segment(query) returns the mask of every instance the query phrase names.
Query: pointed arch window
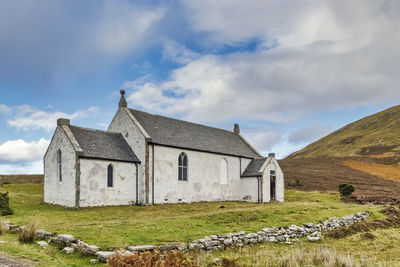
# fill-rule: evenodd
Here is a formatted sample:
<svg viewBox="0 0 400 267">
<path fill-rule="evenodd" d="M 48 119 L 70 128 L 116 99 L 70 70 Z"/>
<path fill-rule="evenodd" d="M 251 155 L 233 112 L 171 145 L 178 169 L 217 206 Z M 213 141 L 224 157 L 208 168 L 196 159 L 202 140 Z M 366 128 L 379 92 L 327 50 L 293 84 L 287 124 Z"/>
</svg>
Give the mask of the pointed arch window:
<svg viewBox="0 0 400 267">
<path fill-rule="evenodd" d="M 187 181 L 188 177 L 188 158 L 186 154 L 185 153 L 181 153 L 179 156 L 178 163 L 178 180 L 181 181 Z"/>
<path fill-rule="evenodd" d="M 113 187 L 113 167 L 111 163 L 108 167 L 107 176 L 107 187 Z"/>
<path fill-rule="evenodd" d="M 57 153 L 57 157 L 58 171 L 58 176 L 59 182 L 62 182 L 62 153 L 60 149 L 59 149 Z"/>
</svg>

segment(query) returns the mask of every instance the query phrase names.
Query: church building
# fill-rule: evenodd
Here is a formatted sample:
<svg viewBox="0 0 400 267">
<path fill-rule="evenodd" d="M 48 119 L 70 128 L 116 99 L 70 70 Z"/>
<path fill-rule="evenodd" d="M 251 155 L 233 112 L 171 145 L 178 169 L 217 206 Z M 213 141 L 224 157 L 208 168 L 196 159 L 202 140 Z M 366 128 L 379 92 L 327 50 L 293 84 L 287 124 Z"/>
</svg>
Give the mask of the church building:
<svg viewBox="0 0 400 267">
<path fill-rule="evenodd" d="M 121 97 L 118 109 L 107 131 L 85 128 L 71 125 L 68 119 L 58 119 L 55 132 L 44 157 L 44 202 L 71 207 L 82 207 L 116 205 L 145 204 L 186 203 L 205 201 L 245 201 L 261 203 L 273 201 L 284 201 L 284 176 L 273 153 L 263 158 L 257 151 L 240 133 L 239 125 L 235 124 L 233 131 L 225 130 L 153 114 L 128 108 L 124 93 L 121 89 Z"/>
</svg>

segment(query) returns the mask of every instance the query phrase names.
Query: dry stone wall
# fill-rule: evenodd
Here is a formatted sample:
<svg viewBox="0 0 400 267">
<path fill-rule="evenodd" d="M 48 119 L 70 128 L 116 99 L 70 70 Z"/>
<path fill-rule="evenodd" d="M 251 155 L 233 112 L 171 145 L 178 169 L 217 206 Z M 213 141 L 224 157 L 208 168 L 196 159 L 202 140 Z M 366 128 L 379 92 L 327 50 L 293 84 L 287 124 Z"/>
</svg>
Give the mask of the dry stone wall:
<svg viewBox="0 0 400 267">
<path fill-rule="evenodd" d="M 295 225 L 291 225 L 288 227 L 278 227 L 266 228 L 255 233 L 245 233 L 244 231 L 235 233 L 211 235 L 188 243 L 173 243 L 157 246 L 149 245 L 129 246 L 125 247 L 123 252 L 120 251 L 104 250 L 99 246 L 88 244 L 80 240 L 76 240 L 72 235 L 64 234 L 57 235 L 53 233 L 42 230 L 36 232 L 37 239 L 45 240 L 49 243 L 53 243 L 60 247 L 66 253 L 70 254 L 76 251 L 82 254 L 95 256 L 101 261 L 106 262 L 108 258 L 118 253 L 130 254 L 137 252 L 160 250 L 160 251 L 175 250 L 187 251 L 202 250 L 217 250 L 232 247 L 244 247 L 242 246 L 266 242 L 285 242 L 289 244 L 298 241 L 300 237 L 305 237 L 312 242 L 321 240 L 323 231 L 329 231 L 357 223 L 365 220 L 370 216 L 368 211 L 344 216 L 340 218 L 334 217 L 318 223 L 306 223 L 299 226 Z M 8 222 L 2 222 L 7 224 L 9 229 L 16 232 L 20 231 L 25 227 L 13 225 Z M 45 247 L 44 241 L 37 241 L 40 246 Z M 95 259 L 90 262 L 95 262 Z"/>
</svg>

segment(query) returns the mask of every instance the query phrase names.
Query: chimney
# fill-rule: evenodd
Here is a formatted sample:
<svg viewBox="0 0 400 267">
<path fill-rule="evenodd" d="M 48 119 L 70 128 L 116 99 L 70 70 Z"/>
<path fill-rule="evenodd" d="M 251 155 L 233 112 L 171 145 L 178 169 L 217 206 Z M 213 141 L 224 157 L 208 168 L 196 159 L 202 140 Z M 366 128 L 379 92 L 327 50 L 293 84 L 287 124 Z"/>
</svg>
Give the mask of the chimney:
<svg viewBox="0 0 400 267">
<path fill-rule="evenodd" d="M 125 96 L 125 90 L 120 90 L 121 97 L 119 103 L 119 108 L 127 107 L 127 103 L 124 94 Z"/>
<path fill-rule="evenodd" d="M 233 129 L 234 133 L 239 134 L 240 134 L 240 131 L 239 124 L 234 124 L 234 131 Z"/>
<path fill-rule="evenodd" d="M 275 153 L 270 153 L 269 152 L 268 157 L 273 157 L 274 158 L 275 157 Z"/>
<path fill-rule="evenodd" d="M 63 118 L 59 118 L 58 120 L 57 118 L 57 126 L 68 125 L 70 125 L 70 119 Z"/>
</svg>

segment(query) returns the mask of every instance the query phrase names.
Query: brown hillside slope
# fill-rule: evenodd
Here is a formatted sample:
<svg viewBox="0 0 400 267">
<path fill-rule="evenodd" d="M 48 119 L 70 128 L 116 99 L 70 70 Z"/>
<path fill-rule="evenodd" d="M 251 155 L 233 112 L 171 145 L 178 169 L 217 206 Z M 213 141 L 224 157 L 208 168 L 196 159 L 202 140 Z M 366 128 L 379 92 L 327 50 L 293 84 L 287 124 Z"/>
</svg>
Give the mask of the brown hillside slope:
<svg viewBox="0 0 400 267">
<path fill-rule="evenodd" d="M 374 197 L 383 197 L 400 198 L 400 183 L 382 178 L 368 173 L 353 169 L 343 164 L 342 159 L 336 158 L 321 157 L 319 158 L 288 158 L 278 161 L 285 175 L 285 184 L 294 184 L 297 178 L 300 182 L 301 186 L 286 186 L 287 188 L 308 191 L 337 191 L 339 183 L 351 183 L 356 187 L 355 195 L 359 196 Z"/>
<path fill-rule="evenodd" d="M 303 149 L 290 155 L 289 158 L 294 158 L 317 157 L 323 156 L 336 157 L 352 156 L 389 155 L 400 153 L 400 105 L 398 105 L 354 122 L 332 133 L 309 145 Z"/>
</svg>

